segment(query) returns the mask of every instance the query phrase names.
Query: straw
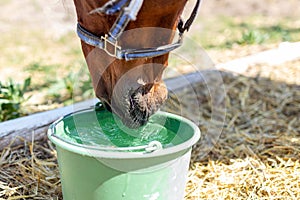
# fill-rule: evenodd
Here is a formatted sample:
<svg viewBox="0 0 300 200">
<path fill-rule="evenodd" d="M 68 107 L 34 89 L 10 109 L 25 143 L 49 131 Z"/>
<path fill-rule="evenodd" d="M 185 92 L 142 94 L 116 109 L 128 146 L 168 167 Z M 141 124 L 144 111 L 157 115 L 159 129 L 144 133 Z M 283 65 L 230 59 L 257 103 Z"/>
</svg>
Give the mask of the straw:
<svg viewBox="0 0 300 200">
<path fill-rule="evenodd" d="M 226 106 L 226 119 L 222 134 L 209 154 L 203 157 L 202 155 L 206 150 L 201 141 L 193 148 L 191 166 L 188 177 L 188 183 L 186 187 L 186 199 L 300 199 L 300 85 L 300 76 L 296 76 L 300 71 L 299 65 L 300 61 L 295 61 L 279 66 L 253 66 L 249 77 L 241 75 L 234 76 L 228 73 L 222 72 L 226 93 L 224 101 Z M 179 114 L 198 122 L 204 138 L 208 137 L 208 128 L 215 129 L 218 125 L 218 121 L 211 121 L 211 98 L 204 83 L 192 87 L 197 91 L 184 90 L 176 96 L 172 95 L 169 101 L 173 101 L 165 109 Z M 200 103 L 201 115 L 194 117 L 191 113 L 196 109 L 195 105 L 188 105 L 193 109 L 183 108 L 194 93 L 199 94 L 198 99 Z M 179 99 L 183 104 L 179 105 Z"/>
<path fill-rule="evenodd" d="M 60 182 L 55 151 L 53 147 L 48 140 L 42 140 L 40 141 L 34 141 L 33 143 L 25 141 L 23 145 L 12 147 L 13 143 L 1 152 L 0 163 L 1 168 L 0 173 L 0 199 L 62 199 Z"/>
<path fill-rule="evenodd" d="M 239 76 L 235 77 L 227 74 L 223 74 L 223 78 L 225 85 L 227 94 L 226 103 L 226 124 L 220 138 L 215 146 L 208 156 L 201 160 L 197 158 L 202 149 L 194 149 L 192 157 L 191 169 L 188 178 L 189 180 L 186 189 L 186 199 L 300 199 L 300 110 L 300 77 L 282 75 L 277 77 L 273 76 L 273 80 L 263 77 L 250 77 Z M 286 84 L 283 80 L 284 76 L 288 80 L 287 82 L 294 84 Z M 205 107 L 209 102 L 202 102 Z M 264 66 L 270 69 L 269 73 L 273 73 L 270 67 Z M 200 120 L 209 120 L 209 118 L 202 118 Z"/>
<path fill-rule="evenodd" d="M 202 144 L 203 140 L 196 144 L 192 153 L 192 159 L 187 182 L 185 199 L 191 200 L 206 199 L 300 199 L 300 86 L 300 76 L 285 76 L 288 81 L 284 82 L 284 78 L 278 73 L 272 75 L 271 79 L 267 78 L 273 70 L 259 72 L 259 68 L 266 70 L 267 66 L 262 67 L 258 66 L 254 74 L 252 69 L 250 78 L 241 75 L 235 76 L 222 72 L 226 93 L 224 104 L 227 111 L 219 110 L 218 115 L 226 114 L 226 119 L 222 134 L 206 156 L 201 155 L 209 148 Z M 61 188 L 55 150 L 47 139 L 36 141 L 34 139 L 30 142 L 26 142 L 22 145 L 14 147 L 12 143 L 0 153 L 0 199 L 62 199 Z M 211 119 L 212 112 L 211 103 L 211 98 L 204 83 L 197 83 L 192 87 L 184 89 L 175 95 L 171 95 L 164 109 L 174 113 L 178 113 L 199 122 L 199 126 L 204 137 L 209 138 L 208 129 L 216 130 L 220 125 L 220 121 Z M 196 109 L 191 104 L 195 106 L 192 94 L 195 93 L 199 94 L 197 98 L 200 103 L 200 115 L 193 113 Z M 290 64 L 296 66 L 295 61 L 278 67 L 277 70 L 284 69 Z M 298 74 L 299 67 L 294 67 L 294 73 Z"/>
</svg>

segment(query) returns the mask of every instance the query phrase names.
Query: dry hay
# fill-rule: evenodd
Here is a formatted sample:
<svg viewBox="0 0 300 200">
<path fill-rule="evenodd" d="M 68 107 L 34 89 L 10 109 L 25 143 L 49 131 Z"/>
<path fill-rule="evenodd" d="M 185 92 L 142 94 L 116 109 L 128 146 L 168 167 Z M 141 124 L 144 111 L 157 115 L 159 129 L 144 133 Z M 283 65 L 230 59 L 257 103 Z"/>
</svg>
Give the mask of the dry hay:
<svg viewBox="0 0 300 200">
<path fill-rule="evenodd" d="M 272 76 L 272 79 L 257 76 L 252 77 L 236 76 L 226 73 L 222 73 L 226 94 L 224 101 L 226 110 L 220 113 L 226 115 L 225 123 L 222 134 L 210 153 L 206 157 L 200 156 L 206 147 L 199 142 L 193 150 L 191 168 L 189 172 L 189 180 L 186 189 L 186 199 L 300 199 L 300 96 L 300 80 L 283 73 L 285 77 L 278 77 Z M 201 104 L 201 114 L 200 119 L 191 118 L 195 121 L 200 120 L 200 128 L 204 137 L 209 137 L 207 133 L 208 121 L 212 129 L 216 128 L 220 122 L 211 120 L 212 113 L 210 96 L 206 84 L 199 84 L 193 87 L 198 95 L 198 99 Z M 186 104 L 195 91 L 185 90 L 181 93 L 173 96 L 173 101 L 181 101 L 185 110 L 176 104 L 172 104 L 166 110 L 190 117 L 196 105 Z M 285 72 L 285 68 L 294 69 L 294 73 L 299 73 L 299 65 L 295 68 L 296 62 L 291 62 L 292 66 L 281 66 Z M 204 77 L 215 78 L 219 72 L 207 72 Z M 284 78 L 297 84 L 288 84 L 281 82 Z"/>
<path fill-rule="evenodd" d="M 273 65 L 262 64 L 253 66 L 250 66 L 248 70 L 247 71 L 247 76 L 257 76 L 257 74 L 262 77 L 268 77 L 273 80 L 280 81 L 291 84 L 295 84 L 300 85 L 300 59 L 296 60 L 295 60 L 287 62 L 283 64 Z"/>
<path fill-rule="evenodd" d="M 1 152 L 0 163 L 1 168 L 0 175 L 0 199 L 7 199 L 11 200 L 16 199 L 62 199 L 60 182 L 58 169 L 55 150 L 49 141 L 44 140 L 42 141 L 36 141 L 31 143 L 24 141 L 24 144 L 19 146 L 11 147 L 13 143 Z"/>
<path fill-rule="evenodd" d="M 241 76 L 234 76 L 223 73 L 223 78 L 227 95 L 224 102 L 226 107 L 226 122 L 221 136 L 209 154 L 204 157 L 199 156 L 203 150 L 203 146 L 199 143 L 195 147 L 192 154 L 191 168 L 189 172 L 186 190 L 186 199 L 300 199 L 300 166 L 299 162 L 300 154 L 300 91 L 299 85 L 290 85 L 265 78 L 257 77 L 252 78 Z M 2 152 L 0 162 L 1 169 L 0 176 L 0 199 L 61 199 L 61 192 L 55 152 L 49 141 L 37 141 L 33 143 L 25 143 L 21 146 L 15 147 L 8 147 Z M 210 120 L 211 110 L 209 95 L 204 84 L 198 84 L 193 86 L 199 95 L 201 104 L 200 128 L 204 136 L 207 131 L 207 123 L 212 123 L 211 127 L 220 125 Z M 165 109 L 175 112 L 179 110 L 176 98 L 171 97 Z M 192 90 L 183 90 L 177 98 L 186 98 L 186 107 Z M 187 112 L 192 113 L 193 108 Z M 187 115 L 189 113 L 180 113 Z"/>
</svg>

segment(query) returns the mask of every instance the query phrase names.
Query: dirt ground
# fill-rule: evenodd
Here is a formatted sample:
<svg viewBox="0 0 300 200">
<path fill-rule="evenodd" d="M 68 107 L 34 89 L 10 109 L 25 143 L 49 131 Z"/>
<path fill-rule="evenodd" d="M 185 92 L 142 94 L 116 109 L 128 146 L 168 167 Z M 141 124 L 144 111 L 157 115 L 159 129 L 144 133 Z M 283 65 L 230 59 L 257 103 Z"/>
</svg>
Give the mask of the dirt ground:
<svg viewBox="0 0 300 200">
<path fill-rule="evenodd" d="M 47 1 L 41 0 L 25 0 L 21 1 L 17 0 L 6 0 L 0 3 L 1 7 L 0 20 L 0 32 L 10 31 L 14 26 L 20 26 L 27 29 L 33 28 L 40 29 L 38 28 L 45 29 L 51 34 L 58 36 L 74 29 L 76 20 L 75 11 L 72 0 L 51 0 Z M 234 17 L 252 15 L 260 15 L 271 16 L 275 18 L 285 17 L 289 17 L 292 19 L 296 19 L 300 16 L 300 12 L 296 9 L 300 7 L 300 2 L 297 0 L 246 0 L 242 1 L 230 0 L 202 0 L 202 5 L 198 17 L 205 20 L 206 17 L 212 17 L 221 15 Z M 194 1 L 188 2 L 191 8 L 193 5 Z"/>
<path fill-rule="evenodd" d="M 208 15 L 211 16 L 215 15 L 238 16 L 243 16 L 256 14 L 277 17 L 298 17 L 300 14 L 296 8 L 299 8 L 300 2 L 297 0 L 246 0 L 242 1 L 230 0 L 204 0 L 201 8 L 201 12 L 204 16 Z"/>
</svg>

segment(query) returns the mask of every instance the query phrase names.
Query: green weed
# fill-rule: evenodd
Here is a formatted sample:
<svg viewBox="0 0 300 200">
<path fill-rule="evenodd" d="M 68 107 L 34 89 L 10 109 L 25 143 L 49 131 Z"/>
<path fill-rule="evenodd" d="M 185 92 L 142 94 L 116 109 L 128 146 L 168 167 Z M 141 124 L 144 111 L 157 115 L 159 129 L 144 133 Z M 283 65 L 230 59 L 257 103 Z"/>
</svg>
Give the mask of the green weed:
<svg viewBox="0 0 300 200">
<path fill-rule="evenodd" d="M 76 73 L 72 72 L 70 72 L 67 76 L 62 79 L 58 79 L 56 83 L 51 85 L 49 88 L 48 93 L 49 97 L 55 101 L 62 102 L 66 105 L 68 105 L 77 101 L 90 98 L 93 97 L 93 89 L 90 76 L 87 72 L 87 68 L 84 68 L 84 71 L 80 71 Z"/>
<path fill-rule="evenodd" d="M 20 84 L 16 83 L 11 79 L 6 83 L 4 83 L 0 82 L 0 122 L 12 119 L 17 118 L 25 114 L 23 111 L 22 106 L 25 102 L 29 100 L 30 96 L 25 98 L 25 94 L 28 90 L 31 82 L 31 78 L 26 78 L 28 79 L 25 79 L 23 84 Z"/>
<path fill-rule="evenodd" d="M 200 19 L 195 23 L 199 23 L 201 29 L 194 29 L 194 31 L 188 34 L 205 49 L 219 49 L 232 48 L 233 45 L 238 45 L 271 44 L 278 43 L 286 41 L 292 42 L 296 42 L 300 40 L 300 29 L 299 25 L 295 22 L 288 18 L 283 18 L 279 20 L 270 20 L 269 17 L 256 15 L 258 16 L 236 17 L 217 16 L 210 19 Z"/>
<path fill-rule="evenodd" d="M 241 45 L 250 44 L 261 44 L 265 42 L 269 37 L 269 35 L 268 34 L 264 34 L 256 30 L 248 30 L 244 32 L 243 31 L 242 38 L 236 42 Z"/>
<path fill-rule="evenodd" d="M 288 41 L 292 41 L 293 40 L 292 36 L 294 32 L 299 34 L 300 30 L 288 28 L 283 26 L 283 25 L 278 24 L 268 27 L 263 27 L 262 30 L 264 30 L 270 33 L 270 38 L 274 40 Z"/>
</svg>

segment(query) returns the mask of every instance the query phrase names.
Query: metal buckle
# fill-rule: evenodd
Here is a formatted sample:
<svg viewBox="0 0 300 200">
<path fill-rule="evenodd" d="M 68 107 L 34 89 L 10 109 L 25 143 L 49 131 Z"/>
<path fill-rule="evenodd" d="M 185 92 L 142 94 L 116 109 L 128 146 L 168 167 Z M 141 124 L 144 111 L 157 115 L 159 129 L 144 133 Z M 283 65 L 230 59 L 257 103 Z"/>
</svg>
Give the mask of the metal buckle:
<svg viewBox="0 0 300 200">
<path fill-rule="evenodd" d="M 106 33 L 105 36 L 101 36 L 101 40 L 103 41 L 103 51 L 104 49 L 106 53 L 111 56 L 114 57 L 118 58 L 117 56 L 117 52 L 120 51 L 121 51 L 121 47 L 119 45 L 118 47 L 117 41 L 115 42 L 110 41 L 108 38 L 109 37 Z M 113 50 L 111 53 L 108 47 L 109 44 L 112 48 L 109 48 Z"/>
</svg>

